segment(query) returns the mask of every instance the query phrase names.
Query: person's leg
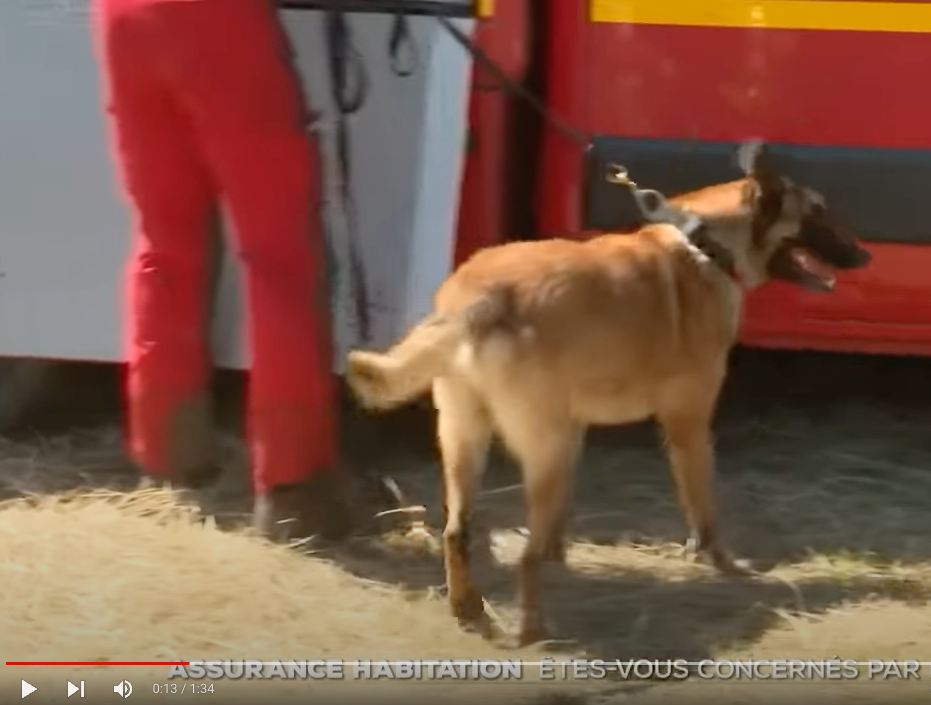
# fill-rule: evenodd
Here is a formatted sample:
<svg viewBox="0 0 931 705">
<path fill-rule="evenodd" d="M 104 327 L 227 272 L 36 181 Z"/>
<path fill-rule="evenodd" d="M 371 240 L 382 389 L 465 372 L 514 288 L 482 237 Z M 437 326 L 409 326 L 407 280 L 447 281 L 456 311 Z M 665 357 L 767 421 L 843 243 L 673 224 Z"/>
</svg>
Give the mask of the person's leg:
<svg viewBox="0 0 931 705">
<path fill-rule="evenodd" d="M 106 106 L 114 155 L 133 218 L 133 247 L 126 274 L 125 342 L 128 364 L 126 383 L 130 447 L 133 458 L 145 473 L 185 486 L 201 486 L 217 476 L 207 397 L 209 362 L 206 322 L 213 190 L 204 165 L 197 155 L 192 123 L 156 70 L 158 46 L 152 46 L 147 11 L 122 0 L 100 0 L 94 7 L 96 49 L 103 71 Z"/>
<path fill-rule="evenodd" d="M 291 518 L 293 533 L 343 533 L 349 529 L 349 509 L 336 493 L 342 485 L 337 448 L 337 404 L 331 360 L 331 338 L 322 228 L 318 220 L 318 154 L 307 132 L 301 90 L 289 62 L 287 42 L 271 4 L 265 0 L 204 0 L 196 3 L 175 3 L 167 11 L 175 15 L 174 70 L 186 87 L 186 101 L 197 120 L 200 137 L 207 146 L 213 170 L 228 203 L 236 231 L 238 254 L 245 270 L 249 335 L 252 363 L 248 417 L 259 529 L 271 532 L 278 521 Z"/>
</svg>

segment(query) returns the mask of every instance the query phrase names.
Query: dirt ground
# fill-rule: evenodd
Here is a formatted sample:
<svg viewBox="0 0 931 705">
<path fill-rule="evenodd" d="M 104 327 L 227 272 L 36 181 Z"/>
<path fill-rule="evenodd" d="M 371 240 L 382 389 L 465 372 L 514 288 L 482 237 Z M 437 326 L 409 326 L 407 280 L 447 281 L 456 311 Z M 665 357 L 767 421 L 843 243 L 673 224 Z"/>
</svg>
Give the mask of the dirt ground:
<svg viewBox="0 0 931 705">
<path fill-rule="evenodd" d="M 931 430 L 931 360 L 741 351 L 735 354 L 716 425 L 722 526 L 732 548 L 762 571 L 758 578 L 728 580 L 680 555 L 685 531 L 655 429 L 650 425 L 593 431 L 580 470 L 568 566 L 547 568 L 545 590 L 556 647 L 603 659 L 912 659 L 931 662 Z M 68 369 L 20 430 L 0 442 L 0 498 L 63 492 L 80 487 L 131 489 L 136 477 L 120 451 L 117 379 L 110 368 Z M 671 696 L 675 702 L 840 702 L 931 702 L 931 664 L 927 664 L 919 682 L 876 681 L 747 683 L 708 681 L 579 684 L 576 690 L 553 692 L 550 702 L 655 702 Z M 438 472 L 429 413 L 421 408 L 372 419 L 348 408 L 344 442 L 356 464 L 393 474 L 412 501 L 428 506 L 428 524 L 439 526 Z M 485 478 L 478 506 L 479 542 L 490 550 L 474 552 L 480 582 L 500 619 L 514 623 L 514 563 L 522 546 L 523 506 L 517 470 L 498 452 Z M 327 555 L 345 572 L 403 589 L 411 600 L 436 600 L 443 581 L 441 558 L 435 542 L 391 534 L 377 540 L 356 541 Z M 228 374 L 221 381 L 218 399 L 228 470 L 221 485 L 199 498 L 221 528 L 235 528 L 249 513 L 247 460 L 235 426 L 241 407 L 242 380 Z M 456 627 L 440 610 L 432 627 L 439 633 Z"/>
</svg>

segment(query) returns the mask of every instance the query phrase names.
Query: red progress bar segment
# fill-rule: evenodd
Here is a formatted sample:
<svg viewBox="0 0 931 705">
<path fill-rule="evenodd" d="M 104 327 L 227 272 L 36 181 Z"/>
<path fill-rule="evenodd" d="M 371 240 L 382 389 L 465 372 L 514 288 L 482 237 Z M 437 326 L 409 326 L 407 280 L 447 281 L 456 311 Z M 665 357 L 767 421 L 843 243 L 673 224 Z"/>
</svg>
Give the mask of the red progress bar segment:
<svg viewBox="0 0 931 705">
<path fill-rule="evenodd" d="M 6 666 L 186 666 L 190 665 L 190 661 L 5 661 Z"/>
</svg>

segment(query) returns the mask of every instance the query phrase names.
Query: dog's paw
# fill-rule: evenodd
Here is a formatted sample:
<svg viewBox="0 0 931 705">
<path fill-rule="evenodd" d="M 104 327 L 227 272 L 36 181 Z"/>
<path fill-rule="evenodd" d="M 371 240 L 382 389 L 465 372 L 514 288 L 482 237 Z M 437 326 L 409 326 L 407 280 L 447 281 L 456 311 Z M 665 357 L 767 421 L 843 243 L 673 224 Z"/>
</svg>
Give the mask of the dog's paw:
<svg viewBox="0 0 931 705">
<path fill-rule="evenodd" d="M 717 545 L 701 547 L 693 540 L 688 540 L 684 551 L 687 558 L 693 561 L 713 568 L 723 575 L 733 577 L 757 575 L 757 573 L 749 559 L 737 559 L 726 549 Z"/>
<path fill-rule="evenodd" d="M 517 635 L 517 646 L 521 648 L 534 645 L 547 639 L 547 630 L 540 624 L 523 625 Z"/>
<path fill-rule="evenodd" d="M 725 552 L 716 551 L 711 554 L 710 559 L 712 566 L 719 572 L 724 575 L 731 576 L 751 576 L 757 573 L 749 559 L 738 559 Z"/>
</svg>

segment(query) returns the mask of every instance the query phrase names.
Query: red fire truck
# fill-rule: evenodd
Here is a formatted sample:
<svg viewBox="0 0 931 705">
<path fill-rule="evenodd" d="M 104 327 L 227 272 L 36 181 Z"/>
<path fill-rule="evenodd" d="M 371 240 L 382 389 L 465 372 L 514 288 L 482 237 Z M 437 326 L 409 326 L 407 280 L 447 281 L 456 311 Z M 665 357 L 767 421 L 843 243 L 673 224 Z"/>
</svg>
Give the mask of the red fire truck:
<svg viewBox="0 0 931 705">
<path fill-rule="evenodd" d="M 931 198 L 931 96 L 924 73 L 931 57 L 931 3 L 891 0 L 497 0 L 493 14 L 478 26 L 478 42 L 514 77 L 543 92 L 550 111 L 593 137 L 596 156 L 625 165 L 639 185 L 672 194 L 738 176 L 733 155 L 736 144 L 750 137 L 767 140 L 787 174 L 820 190 L 865 240 L 875 259 L 868 269 L 843 274 L 833 295 L 820 295 L 770 283 L 749 296 L 741 340 L 751 346 L 897 354 L 931 354 L 931 228 L 923 214 Z M 514 98 L 488 88 L 488 77 L 476 71 L 470 116 L 473 139 L 464 182 L 458 253 L 461 259 L 476 247 L 510 237 L 521 212 L 533 211 L 535 236 L 578 234 L 612 228 L 612 186 L 590 169 L 578 146 L 547 125 L 535 134 L 535 120 Z M 535 184 L 532 199 L 513 184 Z M 530 149 L 512 152 L 529 137 L 536 140 Z"/>
</svg>

